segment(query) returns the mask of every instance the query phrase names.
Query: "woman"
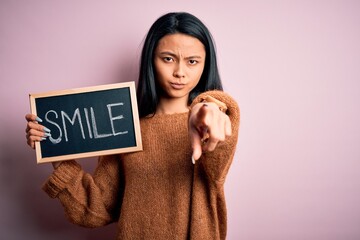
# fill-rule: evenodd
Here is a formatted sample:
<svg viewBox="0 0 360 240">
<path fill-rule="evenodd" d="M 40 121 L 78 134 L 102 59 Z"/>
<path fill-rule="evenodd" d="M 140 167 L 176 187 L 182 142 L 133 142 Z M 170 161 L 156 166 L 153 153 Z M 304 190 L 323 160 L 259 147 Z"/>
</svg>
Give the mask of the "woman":
<svg viewBox="0 0 360 240">
<path fill-rule="evenodd" d="M 50 197 L 59 199 L 64 207 L 66 215 L 72 223 L 87 227 L 97 227 L 118 221 L 118 230 L 117 239 L 226 239 L 226 211 L 224 191 L 224 182 L 235 152 L 239 125 L 239 110 L 235 101 L 222 91 L 222 85 L 218 73 L 215 50 L 210 33 L 204 24 L 196 17 L 187 13 L 168 13 L 157 20 L 151 27 L 145 40 L 142 53 L 137 93 L 143 146 L 144 151 L 100 157 L 94 175 L 86 174 L 76 161 L 66 161 L 54 164 L 55 170 L 43 186 L 44 191 L 48 193 Z M 29 113 L 26 117 L 28 122 L 26 131 L 28 143 L 34 149 L 34 142 L 46 139 L 48 128 L 39 124 L 39 118 Z"/>
</svg>

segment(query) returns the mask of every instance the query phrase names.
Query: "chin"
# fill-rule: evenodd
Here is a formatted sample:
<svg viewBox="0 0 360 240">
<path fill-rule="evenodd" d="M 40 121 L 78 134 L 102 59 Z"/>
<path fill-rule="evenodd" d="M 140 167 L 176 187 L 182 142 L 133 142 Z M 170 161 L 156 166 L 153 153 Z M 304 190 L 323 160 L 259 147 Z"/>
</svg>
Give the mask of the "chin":
<svg viewBox="0 0 360 240">
<path fill-rule="evenodd" d="M 185 97 L 187 98 L 189 94 L 188 93 L 178 92 L 171 92 L 167 94 L 169 98 L 185 98 Z"/>
</svg>

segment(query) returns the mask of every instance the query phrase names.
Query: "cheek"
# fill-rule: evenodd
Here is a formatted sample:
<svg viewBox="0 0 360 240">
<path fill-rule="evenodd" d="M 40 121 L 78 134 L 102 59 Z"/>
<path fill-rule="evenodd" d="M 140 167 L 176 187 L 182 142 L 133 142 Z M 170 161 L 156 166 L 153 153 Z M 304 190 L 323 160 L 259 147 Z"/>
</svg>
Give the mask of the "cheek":
<svg viewBox="0 0 360 240">
<path fill-rule="evenodd" d="M 195 77 L 197 82 L 199 82 L 201 77 L 202 77 L 203 72 L 204 68 L 205 67 L 199 68 L 194 74 L 194 76 L 197 76 Z"/>
<path fill-rule="evenodd" d="M 156 64 L 155 62 L 154 67 L 155 67 L 155 71 L 156 75 L 155 74 L 156 79 L 161 81 L 162 80 L 168 78 L 172 74 L 170 70 L 161 64 Z"/>
</svg>

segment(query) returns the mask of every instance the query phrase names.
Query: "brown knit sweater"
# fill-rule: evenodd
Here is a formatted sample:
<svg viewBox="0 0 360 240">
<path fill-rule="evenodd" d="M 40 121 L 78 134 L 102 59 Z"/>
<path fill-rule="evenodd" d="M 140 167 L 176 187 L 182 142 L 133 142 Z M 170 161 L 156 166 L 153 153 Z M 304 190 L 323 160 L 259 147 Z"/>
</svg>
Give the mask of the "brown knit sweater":
<svg viewBox="0 0 360 240">
<path fill-rule="evenodd" d="M 236 103 L 231 97 L 220 91 L 212 91 L 204 93 L 196 98 L 192 104 L 199 102 L 201 96 L 210 95 L 225 103 L 228 108 L 228 112 L 232 125 L 232 136 L 218 146 L 213 152 L 204 153 L 194 166 L 191 161 L 191 147 L 188 135 L 188 113 L 173 114 L 169 115 L 159 114 L 153 117 L 141 119 L 141 129 L 143 145 L 143 151 L 118 155 L 100 157 L 98 165 L 93 175 L 84 172 L 76 161 L 64 161 L 52 174 L 43 187 L 50 197 L 60 199 L 69 220 L 76 224 L 87 227 L 94 227 L 101 226 L 114 222 L 118 222 L 118 230 L 117 239 L 226 239 L 226 209 L 224 191 L 224 182 L 234 155 L 238 136 L 239 122 L 239 109 Z"/>
</svg>

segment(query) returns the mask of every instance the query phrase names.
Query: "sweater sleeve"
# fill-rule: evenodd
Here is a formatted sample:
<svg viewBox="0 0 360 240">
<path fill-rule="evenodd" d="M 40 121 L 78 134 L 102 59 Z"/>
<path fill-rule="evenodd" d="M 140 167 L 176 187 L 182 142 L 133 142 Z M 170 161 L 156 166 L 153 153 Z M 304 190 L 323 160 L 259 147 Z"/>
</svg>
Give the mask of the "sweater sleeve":
<svg viewBox="0 0 360 240">
<path fill-rule="evenodd" d="M 58 198 L 65 209 L 65 214 L 69 221 L 75 224 L 86 227 L 94 227 L 103 226 L 112 222 L 117 221 L 122 197 L 121 185 L 123 181 L 121 177 L 120 161 L 119 157 L 115 155 L 99 157 L 98 165 L 93 175 L 84 172 L 79 164 L 75 161 L 64 161 L 57 167 L 43 186 L 43 190 L 52 198 Z"/>
<path fill-rule="evenodd" d="M 224 142 L 218 144 L 215 150 L 211 152 L 207 152 L 203 153 L 201 157 L 199 162 L 200 166 L 198 167 L 203 167 L 208 177 L 214 181 L 218 183 L 223 183 L 227 174 L 233 159 L 235 153 L 238 137 L 239 128 L 240 120 L 240 111 L 238 105 L 234 99 L 229 95 L 222 91 L 216 90 L 212 91 L 205 92 L 196 97 L 192 103 L 190 107 L 192 107 L 208 95 L 226 104 L 227 108 L 226 114 L 229 116 L 231 123 L 232 135 L 226 138 Z"/>
</svg>

